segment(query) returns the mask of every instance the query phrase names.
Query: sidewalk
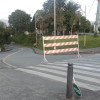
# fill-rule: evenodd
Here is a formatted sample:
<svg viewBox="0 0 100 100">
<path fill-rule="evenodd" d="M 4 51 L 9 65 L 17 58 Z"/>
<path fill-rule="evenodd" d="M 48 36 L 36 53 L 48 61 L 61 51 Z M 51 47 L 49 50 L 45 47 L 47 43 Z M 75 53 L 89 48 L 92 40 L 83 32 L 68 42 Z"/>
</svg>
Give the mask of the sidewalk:
<svg viewBox="0 0 100 100">
<path fill-rule="evenodd" d="M 5 50 L 3 52 L 9 51 L 13 49 L 13 45 L 11 44 L 7 45 L 9 44 L 4 44 Z M 0 47 L 0 52 L 2 52 L 1 49 Z"/>
<path fill-rule="evenodd" d="M 88 53 L 86 54 L 91 54 L 100 53 L 100 47 L 96 48 L 92 48 L 88 49 L 82 49 L 80 50 L 80 54 L 84 53 L 82 54 L 84 54 Z"/>
<path fill-rule="evenodd" d="M 9 51 L 13 49 L 13 45 L 11 44 L 7 45 L 6 43 L 4 46 L 5 47 L 5 51 Z"/>
</svg>

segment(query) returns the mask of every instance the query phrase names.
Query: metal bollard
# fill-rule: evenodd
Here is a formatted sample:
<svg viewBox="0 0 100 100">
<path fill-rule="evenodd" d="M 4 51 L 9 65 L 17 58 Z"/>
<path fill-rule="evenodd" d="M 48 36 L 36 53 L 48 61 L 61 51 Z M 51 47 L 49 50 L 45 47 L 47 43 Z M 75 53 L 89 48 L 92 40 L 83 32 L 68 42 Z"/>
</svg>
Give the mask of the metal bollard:
<svg viewBox="0 0 100 100">
<path fill-rule="evenodd" d="M 71 99 L 73 95 L 73 64 L 69 63 L 68 64 L 67 77 L 67 85 L 66 94 L 66 98 Z"/>
</svg>

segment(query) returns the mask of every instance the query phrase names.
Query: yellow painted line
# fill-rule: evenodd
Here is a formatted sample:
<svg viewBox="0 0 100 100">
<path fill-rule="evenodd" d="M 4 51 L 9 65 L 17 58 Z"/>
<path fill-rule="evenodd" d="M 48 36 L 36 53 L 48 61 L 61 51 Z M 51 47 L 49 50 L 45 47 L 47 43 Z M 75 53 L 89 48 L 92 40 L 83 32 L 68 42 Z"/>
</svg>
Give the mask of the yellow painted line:
<svg viewBox="0 0 100 100">
<path fill-rule="evenodd" d="M 21 50 L 18 51 L 10 54 L 3 58 L 2 62 L 3 60 L 3 64 L 4 63 L 9 66 L 14 67 L 12 68 L 17 68 L 17 66 L 12 65 L 6 62 L 6 61 L 8 58 L 9 57 L 10 57 L 24 50 L 23 49 L 22 47 Z"/>
</svg>

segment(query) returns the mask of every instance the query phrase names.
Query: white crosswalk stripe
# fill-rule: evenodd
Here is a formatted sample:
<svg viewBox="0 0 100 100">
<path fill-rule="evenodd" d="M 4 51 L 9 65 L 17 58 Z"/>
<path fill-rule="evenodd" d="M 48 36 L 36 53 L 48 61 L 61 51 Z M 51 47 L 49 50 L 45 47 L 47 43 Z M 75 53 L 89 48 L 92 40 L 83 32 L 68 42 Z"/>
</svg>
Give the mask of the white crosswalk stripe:
<svg viewBox="0 0 100 100">
<path fill-rule="evenodd" d="M 37 67 L 30 66 L 29 68 L 31 68 L 41 70 L 43 71 L 55 73 L 60 75 L 67 76 L 67 73 L 66 72 L 58 71 L 53 69 L 49 69 L 45 68 Z M 100 80 L 99 79 L 95 79 L 90 77 L 85 78 L 84 76 L 80 75 L 74 74 L 75 77 L 81 79 L 88 80 L 93 82 L 97 81 L 95 82 L 100 83 Z"/>
<path fill-rule="evenodd" d="M 99 73 L 86 71 L 77 69 L 74 69 L 74 72 L 82 74 L 87 74 L 88 76 L 88 74 L 92 76 L 98 76 L 99 78 L 100 74 Z M 63 71 L 67 71 L 67 68 L 54 66 L 52 65 L 53 66 L 49 65 L 48 66 L 46 65 L 37 65 L 39 66 L 43 66 L 50 69 L 58 69 Z M 31 68 L 35 68 L 32 66 L 28 67 Z M 67 73 L 66 72 L 66 74 L 67 74 Z"/>
<path fill-rule="evenodd" d="M 28 73 L 36 75 L 50 79 L 64 83 L 68 82 L 67 81 L 67 72 L 68 62 L 74 61 L 73 62 L 74 71 L 74 75 L 77 85 L 80 87 L 85 88 L 91 90 L 96 91 L 100 90 L 100 61 L 99 63 L 100 57 L 99 59 L 100 55 L 99 54 L 97 55 L 98 54 L 88 57 L 81 58 L 77 60 L 78 59 L 74 60 L 69 60 L 71 61 L 65 60 L 61 62 L 59 62 L 44 64 L 40 64 L 36 66 L 29 66 L 25 69 L 18 68 L 17 70 L 18 70 Z M 93 61 L 92 59 L 93 57 Z"/>
<path fill-rule="evenodd" d="M 100 69 L 96 68 L 87 67 L 87 66 L 78 65 L 74 65 L 74 67 L 79 69 L 92 71 L 100 72 Z M 61 64 L 57 63 L 53 65 L 63 66 L 67 67 L 67 64 Z M 53 63 L 48 63 L 51 64 Z"/>
</svg>

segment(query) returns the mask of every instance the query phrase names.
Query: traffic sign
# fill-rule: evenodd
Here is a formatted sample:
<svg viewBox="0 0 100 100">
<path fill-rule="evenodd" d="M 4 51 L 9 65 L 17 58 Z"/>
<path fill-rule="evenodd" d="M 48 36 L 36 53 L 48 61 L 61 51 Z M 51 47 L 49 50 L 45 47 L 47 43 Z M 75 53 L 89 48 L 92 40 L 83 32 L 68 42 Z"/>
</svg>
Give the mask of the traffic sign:
<svg viewBox="0 0 100 100">
<path fill-rule="evenodd" d="M 76 94 L 80 97 L 82 96 L 81 90 L 79 88 L 75 83 L 73 83 L 73 87 Z"/>
</svg>

